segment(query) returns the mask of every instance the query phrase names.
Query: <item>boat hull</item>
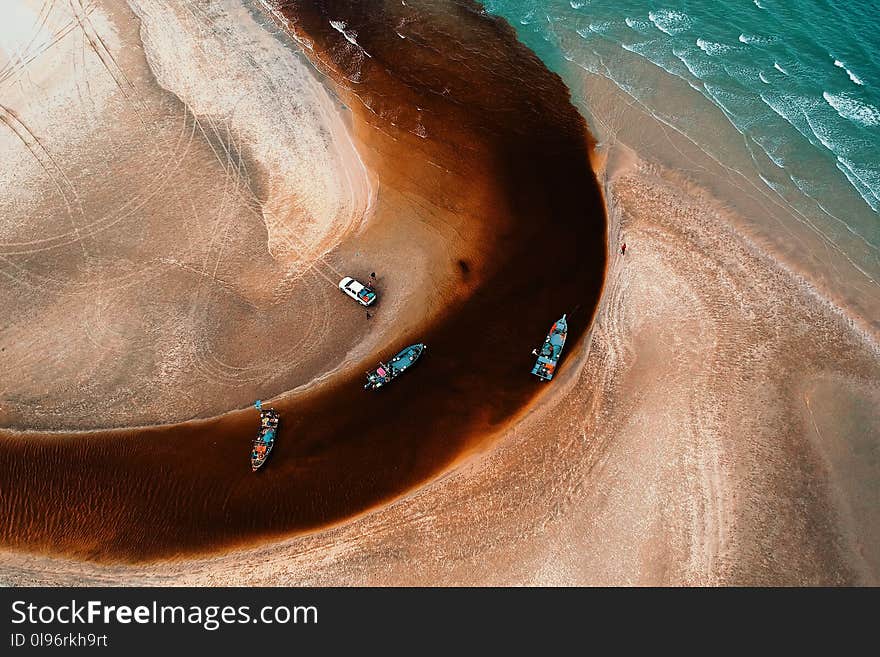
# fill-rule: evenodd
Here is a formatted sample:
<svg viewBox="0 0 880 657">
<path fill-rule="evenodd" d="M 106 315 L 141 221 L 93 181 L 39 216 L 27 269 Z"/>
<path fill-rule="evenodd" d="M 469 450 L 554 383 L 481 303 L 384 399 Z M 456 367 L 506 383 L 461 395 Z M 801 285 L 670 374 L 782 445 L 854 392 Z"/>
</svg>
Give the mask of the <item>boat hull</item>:
<svg viewBox="0 0 880 657">
<path fill-rule="evenodd" d="M 251 459 L 252 471 L 256 471 L 262 467 L 265 463 L 272 451 L 277 434 L 279 422 L 279 414 L 273 409 L 269 409 L 260 411 L 260 428 L 257 435 L 252 444 Z"/>
<path fill-rule="evenodd" d="M 537 351 L 537 359 L 531 373 L 545 381 L 550 381 L 554 376 L 567 336 L 567 320 L 565 314 L 555 322 L 541 347 Z"/>
<path fill-rule="evenodd" d="M 364 387 L 367 389 L 377 389 L 385 386 L 411 367 L 419 359 L 426 349 L 426 345 L 419 343 L 410 346 L 399 352 L 386 363 L 382 363 L 374 370 L 367 373 L 367 382 Z"/>
</svg>

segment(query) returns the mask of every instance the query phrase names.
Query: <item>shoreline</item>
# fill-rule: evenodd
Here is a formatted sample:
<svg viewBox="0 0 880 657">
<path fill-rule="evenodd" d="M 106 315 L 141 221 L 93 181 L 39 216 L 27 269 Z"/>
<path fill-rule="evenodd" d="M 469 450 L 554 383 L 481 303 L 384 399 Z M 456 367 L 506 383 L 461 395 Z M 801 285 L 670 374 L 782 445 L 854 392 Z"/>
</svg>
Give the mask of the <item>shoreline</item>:
<svg viewBox="0 0 880 657">
<path fill-rule="evenodd" d="M 335 525 L 214 554 L 131 565 L 83 562 L 3 550 L 0 581 L 19 584 L 54 583 L 345 585 L 813 585 L 876 584 L 880 578 L 878 513 L 861 501 L 875 498 L 880 464 L 858 456 L 877 449 L 880 417 L 868 402 L 880 395 L 876 341 L 866 341 L 836 308 L 743 231 L 734 207 L 675 172 L 647 162 L 638 152 L 609 140 L 593 163 L 605 161 L 600 177 L 607 210 L 608 260 L 599 305 L 578 349 L 569 351 L 552 386 L 511 417 L 499 436 L 475 444 L 433 477 L 384 504 L 370 508 Z M 614 247 L 620 235 L 629 243 L 625 257 Z"/>
<path fill-rule="evenodd" d="M 802 279 L 814 294 L 839 312 L 861 332 L 867 342 L 880 348 L 880 323 L 876 319 L 880 310 L 880 296 L 870 274 L 846 259 L 846 252 L 832 249 L 802 211 L 787 205 L 767 190 L 760 187 L 748 173 L 731 167 L 677 128 L 662 121 L 651 113 L 650 108 L 605 79 L 568 60 L 566 80 L 577 85 L 590 106 L 585 110 L 583 97 L 576 102 L 586 114 L 592 130 L 599 136 L 601 142 L 621 142 L 640 153 L 641 157 L 677 174 L 682 185 L 692 185 L 695 193 L 703 194 L 725 208 L 730 221 L 735 222 L 739 231 L 752 240 L 757 248 L 767 252 L 795 277 Z M 675 94 L 669 83 L 657 78 L 658 94 Z"/>
</svg>

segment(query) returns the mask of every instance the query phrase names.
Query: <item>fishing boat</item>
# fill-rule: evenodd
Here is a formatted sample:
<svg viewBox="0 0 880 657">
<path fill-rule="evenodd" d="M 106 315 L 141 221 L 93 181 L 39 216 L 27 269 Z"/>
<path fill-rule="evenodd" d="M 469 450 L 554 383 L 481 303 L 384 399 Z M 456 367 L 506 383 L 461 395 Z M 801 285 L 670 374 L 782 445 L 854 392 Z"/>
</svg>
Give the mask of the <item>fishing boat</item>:
<svg viewBox="0 0 880 657">
<path fill-rule="evenodd" d="M 377 389 L 382 387 L 390 382 L 412 366 L 419 358 L 426 349 L 426 345 L 419 343 L 407 347 L 398 353 L 387 362 L 380 362 L 376 369 L 367 373 L 367 381 L 363 388 L 367 389 Z"/>
<path fill-rule="evenodd" d="M 554 375 L 567 335 L 567 324 L 566 313 L 554 323 L 542 346 L 538 349 L 534 349 L 532 353 L 538 357 L 531 373 L 546 381 L 550 381 Z"/>
<path fill-rule="evenodd" d="M 260 412 L 260 427 L 257 436 L 254 440 L 252 446 L 251 459 L 252 471 L 256 471 L 264 464 L 272 450 L 275 440 L 279 423 L 279 414 L 274 408 L 262 409 L 262 401 L 256 401 L 255 406 Z"/>
</svg>

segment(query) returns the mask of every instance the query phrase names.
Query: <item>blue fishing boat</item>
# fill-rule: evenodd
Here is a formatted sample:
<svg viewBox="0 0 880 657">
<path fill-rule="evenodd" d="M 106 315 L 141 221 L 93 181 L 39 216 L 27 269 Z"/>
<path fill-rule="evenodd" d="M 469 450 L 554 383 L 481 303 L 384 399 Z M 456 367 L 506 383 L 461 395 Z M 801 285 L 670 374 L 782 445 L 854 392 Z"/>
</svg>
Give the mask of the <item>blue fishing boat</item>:
<svg viewBox="0 0 880 657">
<path fill-rule="evenodd" d="M 426 349 L 426 345 L 419 343 L 410 346 L 401 351 L 393 357 L 386 363 L 380 362 L 376 369 L 367 373 L 367 381 L 363 388 L 368 389 L 377 389 L 387 384 L 412 366 L 418 359 Z"/>
<path fill-rule="evenodd" d="M 554 323 L 541 348 L 532 350 L 533 355 L 537 356 L 537 360 L 531 372 L 543 380 L 548 381 L 552 379 L 564 346 L 567 334 L 567 322 L 565 314 Z"/>
<path fill-rule="evenodd" d="M 255 406 L 260 412 L 260 427 L 257 436 L 253 442 L 251 456 L 252 471 L 256 471 L 264 464 L 272 450 L 277 433 L 280 418 L 278 412 L 274 409 L 262 409 L 262 401 L 256 401 Z"/>
</svg>

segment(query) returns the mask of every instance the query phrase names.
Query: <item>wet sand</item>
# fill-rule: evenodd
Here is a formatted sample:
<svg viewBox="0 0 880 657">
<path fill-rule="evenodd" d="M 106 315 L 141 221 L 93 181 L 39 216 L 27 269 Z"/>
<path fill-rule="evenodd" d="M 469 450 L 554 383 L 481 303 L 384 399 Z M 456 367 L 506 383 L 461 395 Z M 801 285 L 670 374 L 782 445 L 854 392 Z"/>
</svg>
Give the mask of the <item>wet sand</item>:
<svg viewBox="0 0 880 657">
<path fill-rule="evenodd" d="M 11 583 L 84 583 L 324 585 L 559 585 L 588 584 L 757 585 L 876 584 L 878 580 L 876 489 L 878 478 L 878 364 L 876 347 L 865 343 L 844 318 L 733 228 L 728 207 L 672 173 L 653 167 L 618 144 L 609 147 L 605 186 L 611 209 L 611 240 L 627 237 L 627 255 L 612 254 L 606 287 L 591 334 L 570 356 L 552 390 L 487 449 L 473 454 L 440 478 L 385 507 L 333 529 L 216 556 L 144 566 L 99 565 L 6 553 L 0 577 Z"/>
<path fill-rule="evenodd" d="M 340 83 L 339 95 L 353 110 L 353 133 L 381 185 L 374 216 L 357 240 L 357 249 L 388 237 L 438 248 L 426 260 L 431 283 L 410 293 L 417 301 L 387 329 L 382 350 L 350 369 L 273 403 L 284 419 L 270 466 L 255 476 L 248 469 L 247 454 L 257 415 L 253 409 L 178 425 L 69 434 L 5 433 L 0 454 L 0 469 L 9 474 L 0 491 L 4 507 L 0 538 L 9 547 L 58 553 L 94 560 L 145 560 L 220 549 L 332 524 L 381 504 L 432 478 L 464 453 L 490 440 L 542 390 L 530 374 L 531 351 L 562 312 L 569 312 L 569 343 L 574 350 L 589 326 L 603 280 L 605 257 L 605 214 L 589 158 L 589 135 L 562 82 L 516 41 L 511 28 L 468 5 L 433 4 L 416 12 L 405 6 L 388 6 L 381 19 L 358 3 L 332 3 L 314 11 L 296 7 L 297 37 L 310 40 L 314 59 Z M 360 370 L 417 339 L 430 345 L 427 354 L 408 378 L 374 396 L 362 390 Z M 391 271 L 407 271 L 409 249 L 381 264 Z M 407 40 L 386 27 L 406 22 Z M 425 240 L 425 230 L 439 234 L 440 239 Z"/>
<path fill-rule="evenodd" d="M 63 583 L 400 585 L 511 584 L 877 584 L 880 562 L 876 497 L 880 471 L 880 360 L 875 339 L 742 228 L 748 223 L 731 198 L 718 197 L 678 173 L 655 165 L 611 138 L 598 156 L 610 220 L 608 239 L 611 250 L 603 294 L 589 333 L 569 350 L 556 381 L 509 420 L 495 424 L 496 438 L 460 444 L 450 469 L 388 503 L 334 527 L 219 553 L 130 565 L 101 549 L 144 536 L 122 520 L 123 534 L 110 539 L 101 526 L 90 528 L 106 542 L 78 553 L 101 563 L 39 553 L 36 542 L 15 547 L 5 540 L 0 565 L 0 582 L 15 584 Z M 242 452 L 221 445 L 222 459 L 209 463 L 233 483 L 205 495 L 203 511 L 188 518 L 209 517 L 219 498 L 226 509 L 254 491 L 228 467 Z M 363 156 L 378 172 L 385 140 L 370 117 L 353 127 Z M 411 207 L 420 171 L 415 156 L 397 171 L 390 207 Z M 457 285 L 440 287 L 466 315 L 469 291 L 455 257 L 442 258 L 431 263 L 458 269 Z M 278 452 L 282 478 L 298 472 L 297 464 L 321 463 L 320 446 L 313 446 L 313 456 Z M 439 221 L 422 235 L 443 241 L 467 226 Z M 409 376 L 417 388 L 431 381 L 435 350 Z M 188 500 L 204 481 L 178 483 L 170 498 Z M 154 466 L 164 486 L 176 477 L 164 474 L 174 463 L 157 453 Z M 443 194 L 434 194 L 437 205 L 418 200 L 427 217 L 442 217 Z M 32 450 L 28 458 L 0 463 L 5 472 L 36 466 Z M 404 320 L 409 328 L 429 319 L 424 305 Z M 378 60 L 359 25 L 350 37 Z M 395 212 L 377 212 L 370 226 L 394 221 Z M 515 378 L 528 363 L 527 353 L 516 353 L 524 360 L 505 374 Z M 245 413 L 220 420 L 240 422 L 245 432 L 252 417 Z M 394 230 L 367 232 L 378 240 L 394 238 Z M 44 516 L 58 522 L 53 538 L 68 530 L 55 515 Z M 613 252 L 623 238 L 629 246 L 625 257 Z M 418 455 L 397 468 L 418 467 Z M 493 269 L 474 267 L 482 281 Z M 19 479 L 36 482 L 40 475 L 30 472 Z M 545 327 L 536 319 L 534 331 L 539 339 Z M 362 458 L 380 460 L 364 446 Z M 404 394 L 403 381 L 387 392 Z M 473 180 L 471 170 L 454 184 Z M 20 515 L 20 528 L 35 519 Z M 339 41 L 343 54 L 358 55 Z M 58 553 L 58 543 L 39 547 Z M 382 178 L 379 195 L 390 194 Z M 171 507 L 172 521 L 183 516 Z"/>
</svg>

